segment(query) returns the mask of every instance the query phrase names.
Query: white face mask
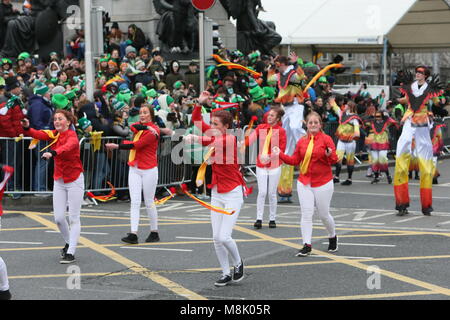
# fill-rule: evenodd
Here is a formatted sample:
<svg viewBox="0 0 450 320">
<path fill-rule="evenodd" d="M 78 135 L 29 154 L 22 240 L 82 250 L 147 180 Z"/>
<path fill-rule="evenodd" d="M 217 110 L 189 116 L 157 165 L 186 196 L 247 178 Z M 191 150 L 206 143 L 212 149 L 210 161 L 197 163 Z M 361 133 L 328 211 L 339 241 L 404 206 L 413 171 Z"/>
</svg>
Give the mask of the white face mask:
<svg viewBox="0 0 450 320">
<path fill-rule="evenodd" d="M 173 69 L 176 70 L 180 69 L 179 68 L 179 64 L 178 63 L 174 63 L 173 65 Z"/>
<path fill-rule="evenodd" d="M 55 71 L 51 71 L 50 74 L 52 78 L 56 78 L 59 71 L 57 70 Z"/>
</svg>

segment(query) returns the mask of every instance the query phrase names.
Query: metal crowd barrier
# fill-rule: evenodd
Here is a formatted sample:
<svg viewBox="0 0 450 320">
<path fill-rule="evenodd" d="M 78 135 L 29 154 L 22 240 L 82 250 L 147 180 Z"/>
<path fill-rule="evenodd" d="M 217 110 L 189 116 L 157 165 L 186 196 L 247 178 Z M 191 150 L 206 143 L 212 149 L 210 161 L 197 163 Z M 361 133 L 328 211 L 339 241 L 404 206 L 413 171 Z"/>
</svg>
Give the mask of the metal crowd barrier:
<svg viewBox="0 0 450 320">
<path fill-rule="evenodd" d="M 33 194 L 40 195 L 51 194 L 53 187 L 53 160 L 45 161 L 40 158 L 40 150 L 46 146 L 48 142 L 42 142 L 33 150 L 27 149 L 32 138 L 26 137 L 17 142 L 15 138 L 0 138 L 0 151 L 1 155 L 0 162 L 15 167 L 15 173 L 7 185 L 5 194 Z M 99 149 L 95 151 L 91 138 L 81 138 L 80 143 L 80 154 L 84 169 L 85 183 L 85 190 L 93 192 L 106 192 L 111 190 L 108 181 L 112 183 L 116 190 L 128 190 L 128 159 L 129 151 L 121 150 L 108 151 L 104 148 L 105 143 L 119 143 L 124 139 L 116 137 L 101 137 Z M 190 181 L 192 169 L 190 162 L 176 161 L 172 158 L 172 153 L 178 149 L 180 157 L 183 158 L 183 147 L 179 145 L 182 139 L 173 142 L 170 136 L 163 136 L 160 141 L 158 151 L 158 187 L 166 187 Z M 247 148 L 243 159 L 239 159 L 239 163 L 243 164 L 244 172 L 256 175 L 256 160 L 259 149 L 260 142 L 258 138 L 257 141 Z M 450 117 L 445 117 L 444 121 L 448 126 L 442 130 L 446 153 L 450 153 Z M 338 140 L 335 134 L 338 126 L 338 122 L 324 122 L 324 132 L 332 137 L 336 145 Z M 391 125 L 390 134 L 391 153 L 395 154 L 396 145 L 401 132 Z M 247 127 L 234 132 L 238 141 L 243 141 Z M 357 149 L 358 155 L 367 154 L 364 149 Z M 356 162 L 361 163 L 361 159 L 357 158 Z"/>
<path fill-rule="evenodd" d="M 117 150 L 109 151 L 103 146 L 107 143 L 115 143 L 119 144 L 124 138 L 114 137 L 101 137 L 100 145 L 98 150 L 94 150 L 94 147 L 92 138 L 82 138 L 80 141 L 80 154 L 84 169 L 85 181 L 85 191 L 98 192 L 111 191 L 108 181 L 114 186 L 116 190 L 128 190 L 128 164 L 129 150 Z M 188 174 L 189 166 L 182 164 L 175 164 L 171 158 L 171 151 L 181 142 L 171 141 L 171 136 L 163 136 L 159 142 L 158 153 L 158 183 L 157 187 L 165 187 L 186 182 L 185 178 Z"/>
</svg>

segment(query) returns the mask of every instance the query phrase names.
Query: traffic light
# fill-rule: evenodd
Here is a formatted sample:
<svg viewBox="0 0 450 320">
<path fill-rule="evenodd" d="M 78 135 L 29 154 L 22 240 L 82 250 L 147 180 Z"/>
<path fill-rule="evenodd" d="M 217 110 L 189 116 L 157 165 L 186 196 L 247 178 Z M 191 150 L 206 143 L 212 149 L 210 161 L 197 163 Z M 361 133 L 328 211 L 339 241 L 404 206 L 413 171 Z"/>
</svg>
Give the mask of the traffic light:
<svg viewBox="0 0 450 320">
<path fill-rule="evenodd" d="M 204 26 L 204 32 L 205 56 L 207 61 L 212 61 L 212 54 L 218 54 L 219 50 L 223 48 L 223 44 L 220 35 L 219 28 L 219 24 L 209 18 L 205 17 Z"/>
<path fill-rule="evenodd" d="M 212 25 L 213 49 L 213 54 L 218 54 L 219 50 L 223 48 L 223 44 L 221 39 L 220 36 L 219 29 L 219 25 L 215 22 L 214 21 Z"/>
</svg>

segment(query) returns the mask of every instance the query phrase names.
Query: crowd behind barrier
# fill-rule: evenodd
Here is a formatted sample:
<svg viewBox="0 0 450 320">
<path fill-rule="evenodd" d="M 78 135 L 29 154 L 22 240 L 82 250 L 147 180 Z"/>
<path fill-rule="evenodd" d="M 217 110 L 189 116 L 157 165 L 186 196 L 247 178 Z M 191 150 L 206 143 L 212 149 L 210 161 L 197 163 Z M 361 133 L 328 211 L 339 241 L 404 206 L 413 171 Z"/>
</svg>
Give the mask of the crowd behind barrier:
<svg viewBox="0 0 450 320">
<path fill-rule="evenodd" d="M 0 138 L 1 149 L 6 151 L 2 153 L 2 163 L 14 164 L 15 172 L 7 187 L 5 194 L 45 194 L 51 193 L 53 186 L 53 161 L 42 160 L 38 155 L 40 150 L 47 145 L 43 142 L 39 143 L 35 149 L 28 149 L 31 139 L 27 137 L 21 139 L 9 138 Z M 85 183 L 85 190 L 93 192 L 108 192 L 112 190 L 109 181 L 117 191 L 128 191 L 128 150 L 121 150 L 107 151 L 104 147 L 104 143 L 119 143 L 124 139 L 119 137 L 101 137 L 97 147 L 92 138 L 83 137 L 80 141 L 80 154 L 84 169 Z M 183 153 L 181 138 L 173 139 L 169 136 L 163 136 L 160 141 L 158 152 L 158 166 L 159 170 L 158 187 L 165 187 L 187 183 L 191 180 L 192 163 Z M 259 140 L 246 149 L 243 158 L 239 160 L 246 172 L 255 175 L 256 159 L 259 147 Z M 449 130 L 450 116 L 442 119 L 447 126 L 442 129 L 443 138 L 445 147 L 444 151 L 450 154 L 450 134 Z M 394 156 L 397 140 L 401 132 L 394 127 L 390 127 L 390 154 Z M 338 126 L 338 122 L 325 122 L 323 131 L 331 136 L 337 145 L 337 140 L 335 133 Z M 363 136 L 361 139 L 356 152 L 358 164 L 364 163 L 366 153 Z M 246 127 L 236 132 L 237 139 L 241 141 L 246 131 Z"/>
</svg>

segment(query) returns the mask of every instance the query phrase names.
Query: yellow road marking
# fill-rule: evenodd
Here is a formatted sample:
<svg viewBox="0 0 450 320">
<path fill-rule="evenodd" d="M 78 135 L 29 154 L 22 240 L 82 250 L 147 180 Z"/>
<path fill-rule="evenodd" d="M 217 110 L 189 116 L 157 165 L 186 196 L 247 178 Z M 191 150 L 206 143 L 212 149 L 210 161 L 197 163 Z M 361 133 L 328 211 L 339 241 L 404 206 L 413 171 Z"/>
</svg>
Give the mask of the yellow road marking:
<svg viewBox="0 0 450 320">
<path fill-rule="evenodd" d="M 450 289 L 449 289 L 432 284 L 409 277 L 405 276 L 392 272 L 380 268 L 380 274 L 393 279 L 407 283 L 430 290 L 436 293 L 445 295 L 450 296 Z M 368 270 L 368 266 L 360 262 L 344 258 L 330 254 L 329 253 L 314 249 L 314 253 L 321 255 L 340 263 L 364 270 Z M 300 245 L 277 239 L 252 230 L 247 229 L 239 226 L 235 226 L 236 230 L 261 238 L 266 239 L 269 241 L 293 248 L 300 249 Z"/>
<path fill-rule="evenodd" d="M 188 299 L 201 300 L 206 300 L 206 298 L 192 291 L 187 289 L 176 283 L 160 275 L 117 253 L 84 237 L 80 237 L 79 242 L 95 251 L 100 253 L 125 266 L 136 273 L 148 278 L 158 284 L 166 288 L 175 293 Z M 53 223 L 42 217 L 36 214 L 28 212 L 26 216 L 54 230 L 58 231 L 57 226 Z"/>
<path fill-rule="evenodd" d="M 363 295 L 343 296 L 318 298 L 294 299 L 295 300 L 346 300 L 367 299 L 374 299 L 385 298 L 402 297 L 411 296 L 426 295 L 430 295 L 439 294 L 434 292 L 428 291 L 413 291 L 415 292 L 411 292 L 389 293 L 379 294 Z"/>
</svg>

